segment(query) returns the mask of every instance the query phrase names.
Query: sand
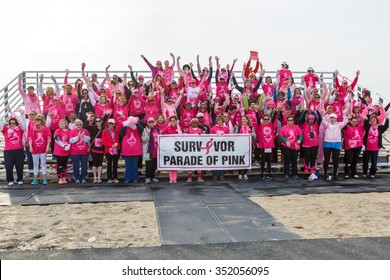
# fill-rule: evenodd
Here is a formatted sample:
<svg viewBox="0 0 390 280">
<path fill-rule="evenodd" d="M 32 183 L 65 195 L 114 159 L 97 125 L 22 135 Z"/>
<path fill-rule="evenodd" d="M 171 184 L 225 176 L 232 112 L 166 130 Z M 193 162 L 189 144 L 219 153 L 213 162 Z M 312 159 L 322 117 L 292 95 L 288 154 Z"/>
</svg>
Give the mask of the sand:
<svg viewBox="0 0 390 280">
<path fill-rule="evenodd" d="M 277 196 L 273 197 L 251 197 L 252 200 L 268 211 L 291 231 L 309 239 L 320 238 L 337 238 L 360 237 L 377 237 L 390 236 L 390 193 L 360 193 L 358 194 L 324 194 Z"/>
<path fill-rule="evenodd" d="M 155 209 L 153 202 L 127 202 L 123 203 L 102 203 L 68 204 L 41 206 L 24 206 L 16 205 L 0 207 L 0 249 L 34 250 L 41 249 L 68 249 L 91 248 L 111 248 L 128 247 L 159 246 L 160 242 Z M 96 242 L 89 242 L 89 238 L 95 238 Z"/>
<path fill-rule="evenodd" d="M 65 204 L 42 206 L 22 206 L 18 205 L 0 206 L 0 249 L 28 250 L 51 249 L 111 248 L 155 246 L 161 246 L 154 202 L 124 202 L 122 203 L 101 203 Z M 252 200 L 260 205 L 268 211 L 291 231 L 300 235 L 305 238 L 333 238 L 390 236 L 390 193 L 363 193 L 359 194 L 333 194 L 295 195 L 268 197 L 251 197 Z M 91 238 L 96 238 L 96 242 L 87 242 Z"/>
</svg>

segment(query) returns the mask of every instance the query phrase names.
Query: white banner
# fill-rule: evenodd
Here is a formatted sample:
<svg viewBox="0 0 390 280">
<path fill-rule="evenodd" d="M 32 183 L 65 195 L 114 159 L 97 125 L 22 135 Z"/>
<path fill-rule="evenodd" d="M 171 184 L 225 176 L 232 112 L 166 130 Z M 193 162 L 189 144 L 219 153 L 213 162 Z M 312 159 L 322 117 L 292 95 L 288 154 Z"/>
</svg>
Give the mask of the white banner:
<svg viewBox="0 0 390 280">
<path fill-rule="evenodd" d="M 251 169 L 251 159 L 252 155 L 251 148 L 251 136 L 240 134 L 222 135 L 208 134 L 206 135 L 159 135 L 159 146 L 157 158 L 158 170 L 206 170 L 247 169 Z"/>
</svg>

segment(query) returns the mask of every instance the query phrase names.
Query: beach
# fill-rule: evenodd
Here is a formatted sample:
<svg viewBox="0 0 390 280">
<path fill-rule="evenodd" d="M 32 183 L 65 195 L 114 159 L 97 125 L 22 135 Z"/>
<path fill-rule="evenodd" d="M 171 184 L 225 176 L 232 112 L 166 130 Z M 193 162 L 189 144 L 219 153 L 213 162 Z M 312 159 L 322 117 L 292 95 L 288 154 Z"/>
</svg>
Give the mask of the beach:
<svg viewBox="0 0 390 280">
<path fill-rule="evenodd" d="M 109 248 L 161 246 L 154 202 L 117 202 L 111 203 L 61 204 L 38 206 L 29 206 L 13 205 L 0 207 L 1 224 L 0 229 L 0 249 L 27 250 L 58 249 Z M 357 194 L 327 194 L 293 195 L 266 197 L 251 197 L 250 199 L 261 206 L 271 214 L 289 230 L 305 238 L 311 239 L 320 238 L 377 237 L 390 236 L 390 193 L 359 193 Z"/>
</svg>

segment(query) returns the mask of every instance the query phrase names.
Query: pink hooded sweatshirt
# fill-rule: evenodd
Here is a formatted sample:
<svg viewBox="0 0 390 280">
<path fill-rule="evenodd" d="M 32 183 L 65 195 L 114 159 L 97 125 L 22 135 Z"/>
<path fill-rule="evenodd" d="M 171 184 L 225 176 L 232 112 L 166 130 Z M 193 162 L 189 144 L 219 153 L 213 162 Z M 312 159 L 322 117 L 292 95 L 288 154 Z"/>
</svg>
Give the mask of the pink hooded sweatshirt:
<svg viewBox="0 0 390 280">
<path fill-rule="evenodd" d="M 19 92 L 21 95 L 23 99 L 25 107 L 25 112 L 26 116 L 32 110 L 38 111 L 36 112 L 41 113 L 41 109 L 39 103 L 39 96 L 34 93 L 32 95 L 28 94 L 23 90 L 22 83 L 22 79 L 20 76 L 18 79 L 18 86 Z"/>
</svg>

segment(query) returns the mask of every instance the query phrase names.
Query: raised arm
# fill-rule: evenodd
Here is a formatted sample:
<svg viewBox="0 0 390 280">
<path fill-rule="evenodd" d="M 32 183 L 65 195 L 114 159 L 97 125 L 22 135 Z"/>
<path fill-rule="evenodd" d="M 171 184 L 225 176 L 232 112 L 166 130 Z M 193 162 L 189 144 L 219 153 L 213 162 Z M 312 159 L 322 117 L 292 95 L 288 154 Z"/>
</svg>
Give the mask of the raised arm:
<svg viewBox="0 0 390 280">
<path fill-rule="evenodd" d="M 85 69 L 86 65 L 85 62 L 82 62 L 81 66 L 82 74 L 81 72 L 82 76 L 82 77 L 87 84 L 89 80 L 90 83 L 90 79 L 85 75 Z"/>
<path fill-rule="evenodd" d="M 44 92 L 43 86 L 42 82 L 43 83 L 44 76 L 42 73 L 39 77 L 38 88 L 38 95 L 42 97 Z"/>
<path fill-rule="evenodd" d="M 173 53 L 170 53 L 170 55 L 172 58 L 172 66 L 171 64 L 172 69 L 174 69 L 176 60 L 175 61 L 175 57 Z"/>
<path fill-rule="evenodd" d="M 19 92 L 22 96 L 23 98 L 27 97 L 27 95 L 25 91 L 23 90 L 22 81 L 22 73 L 20 73 L 18 77 L 18 86 Z"/>
</svg>

